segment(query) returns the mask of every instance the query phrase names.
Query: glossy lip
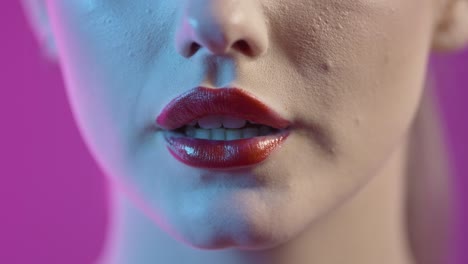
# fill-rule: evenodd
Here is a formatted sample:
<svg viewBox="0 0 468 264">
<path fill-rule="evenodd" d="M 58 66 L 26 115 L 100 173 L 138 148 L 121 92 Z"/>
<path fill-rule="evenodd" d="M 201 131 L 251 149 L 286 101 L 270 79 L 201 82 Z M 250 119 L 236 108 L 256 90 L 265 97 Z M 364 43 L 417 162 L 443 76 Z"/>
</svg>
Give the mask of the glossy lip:
<svg viewBox="0 0 468 264">
<path fill-rule="evenodd" d="M 168 143 L 167 147 L 172 156 L 181 162 L 185 164 L 193 167 L 209 169 L 229 169 L 250 166 L 257 164 L 263 161 L 285 141 L 289 135 L 289 131 L 283 131 L 280 133 L 267 136 L 262 136 L 246 139 L 242 139 L 227 141 L 223 141 L 200 139 L 173 136 L 166 134 L 165 138 Z"/>
<path fill-rule="evenodd" d="M 219 169 L 236 168 L 254 165 L 263 161 L 272 153 L 282 145 L 289 135 L 290 122 L 281 117 L 262 102 L 246 92 L 236 88 L 227 88 L 213 89 L 201 87 L 197 87 L 171 101 L 163 110 L 156 120 L 158 126 L 165 129 L 164 137 L 168 144 L 167 148 L 174 158 L 185 164 L 193 167 L 209 169 Z M 231 140 L 212 140 L 191 138 L 169 131 L 180 128 L 191 122 L 208 115 L 226 115 L 244 119 L 260 124 L 269 126 L 279 130 L 279 133 L 245 139 Z"/>
<path fill-rule="evenodd" d="M 162 111 L 156 120 L 157 125 L 164 129 L 169 130 L 180 128 L 194 120 L 210 115 L 226 115 L 251 121 L 256 123 L 266 125 L 278 129 L 285 129 L 290 126 L 290 122 L 281 117 L 262 102 L 246 92 L 237 88 L 224 88 L 214 89 L 202 87 L 197 87 L 178 97 L 171 101 Z"/>
</svg>

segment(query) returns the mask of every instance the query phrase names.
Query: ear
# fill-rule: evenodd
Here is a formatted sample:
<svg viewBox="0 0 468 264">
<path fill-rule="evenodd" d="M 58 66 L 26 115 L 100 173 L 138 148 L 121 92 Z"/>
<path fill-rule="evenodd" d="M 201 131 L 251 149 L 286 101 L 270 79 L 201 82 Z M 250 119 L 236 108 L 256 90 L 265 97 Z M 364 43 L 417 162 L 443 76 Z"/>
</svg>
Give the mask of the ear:
<svg viewBox="0 0 468 264">
<path fill-rule="evenodd" d="M 442 13 L 438 24 L 434 32 L 433 47 L 435 50 L 442 51 L 460 49 L 468 44 L 468 0 L 446 0 L 445 11 Z"/>
<path fill-rule="evenodd" d="M 47 11 L 46 0 L 22 0 L 22 5 L 27 19 L 45 56 L 53 61 L 57 61 L 58 57 L 55 41 L 50 23 L 49 18 Z"/>
</svg>

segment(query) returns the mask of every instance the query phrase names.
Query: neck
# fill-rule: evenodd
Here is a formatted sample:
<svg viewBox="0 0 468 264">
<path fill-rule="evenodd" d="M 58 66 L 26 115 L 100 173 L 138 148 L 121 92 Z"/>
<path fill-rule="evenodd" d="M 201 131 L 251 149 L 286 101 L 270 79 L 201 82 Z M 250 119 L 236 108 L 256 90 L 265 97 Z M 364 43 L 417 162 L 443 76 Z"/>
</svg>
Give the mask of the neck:
<svg viewBox="0 0 468 264">
<path fill-rule="evenodd" d="M 212 251 L 195 249 L 182 244 L 173 239 L 159 228 L 130 203 L 127 199 L 114 190 L 113 194 L 114 216 L 109 239 L 106 261 L 101 263 L 123 264 L 128 263 L 178 263 L 203 264 L 218 263 L 235 264 L 239 263 L 252 264 L 268 263 L 281 264 L 324 263 L 334 264 L 345 263 L 358 263 L 365 264 L 375 263 L 388 264 L 392 263 L 407 264 L 414 263 L 411 259 L 407 242 L 405 220 L 405 186 L 407 151 L 407 143 L 398 148 L 376 176 L 356 195 L 295 239 L 277 248 L 261 251 L 222 250 Z"/>
</svg>

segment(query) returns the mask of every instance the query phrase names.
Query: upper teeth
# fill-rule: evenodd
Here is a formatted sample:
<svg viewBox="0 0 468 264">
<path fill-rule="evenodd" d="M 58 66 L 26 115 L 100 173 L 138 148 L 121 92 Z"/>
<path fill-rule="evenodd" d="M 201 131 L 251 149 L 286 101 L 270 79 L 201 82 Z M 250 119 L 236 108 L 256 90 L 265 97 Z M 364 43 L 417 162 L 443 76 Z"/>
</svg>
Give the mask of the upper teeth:
<svg viewBox="0 0 468 264">
<path fill-rule="evenodd" d="M 228 129 L 224 128 L 212 129 L 206 129 L 190 127 L 187 127 L 185 131 L 185 136 L 198 139 L 221 140 L 234 140 L 247 138 L 251 138 L 259 136 L 266 136 L 275 132 L 267 126 L 262 126 L 258 128 L 254 127 L 245 128 L 241 129 Z M 183 136 L 183 134 L 181 135 L 179 134 L 178 136 Z"/>
<path fill-rule="evenodd" d="M 234 117 L 224 116 L 208 116 L 200 119 L 198 121 L 196 120 L 190 123 L 189 125 L 194 126 L 198 123 L 199 126 L 204 129 L 215 129 L 223 127 L 226 128 L 236 129 L 241 128 L 245 126 L 247 122 L 246 120 Z"/>
</svg>

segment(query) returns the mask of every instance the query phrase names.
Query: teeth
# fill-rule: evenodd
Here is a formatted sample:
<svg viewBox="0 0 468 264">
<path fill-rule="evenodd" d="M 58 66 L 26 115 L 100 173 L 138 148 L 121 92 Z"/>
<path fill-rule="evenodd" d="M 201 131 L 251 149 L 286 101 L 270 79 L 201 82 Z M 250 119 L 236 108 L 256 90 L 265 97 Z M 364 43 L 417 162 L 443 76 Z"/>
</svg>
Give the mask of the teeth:
<svg viewBox="0 0 468 264">
<path fill-rule="evenodd" d="M 214 129 L 212 130 L 211 139 L 216 140 L 225 140 L 225 129 L 221 128 L 217 129 Z"/>
<path fill-rule="evenodd" d="M 244 127 L 246 125 L 247 121 L 243 119 L 232 117 L 224 116 L 222 122 L 224 128 L 231 128 L 236 129 Z"/>
<path fill-rule="evenodd" d="M 199 120 L 198 121 L 199 126 L 204 129 L 213 129 L 220 128 L 222 127 L 222 123 L 223 117 L 221 116 L 209 116 L 202 118 Z"/>
<path fill-rule="evenodd" d="M 227 129 L 225 134 L 226 136 L 226 140 L 233 140 L 242 139 L 242 130 L 240 129 Z"/>
<path fill-rule="evenodd" d="M 211 130 L 207 129 L 195 129 L 195 133 L 193 137 L 195 138 L 202 139 L 211 139 Z"/>
<path fill-rule="evenodd" d="M 195 137 L 196 131 L 197 130 L 193 127 L 188 126 L 186 129 L 186 136 L 191 137 Z"/>
<path fill-rule="evenodd" d="M 251 128 L 246 128 L 242 130 L 243 134 L 243 138 L 250 138 L 254 137 L 259 136 L 259 132 L 258 128 L 253 128 L 249 127 Z"/>
<path fill-rule="evenodd" d="M 195 120 L 189 123 L 185 127 L 185 136 L 192 138 L 214 140 L 233 140 L 245 138 L 251 138 L 259 136 L 266 136 L 274 133 L 274 130 L 270 127 L 254 123 L 249 121 L 234 117 L 226 116 L 207 116 L 197 120 Z M 253 123 L 257 127 L 251 127 Z M 198 122 L 199 127 L 196 126 Z"/>
<path fill-rule="evenodd" d="M 226 128 L 238 129 L 243 127 L 247 125 L 247 120 L 242 119 L 234 117 L 226 116 L 208 116 L 202 118 L 198 120 L 194 120 L 186 125 L 192 126 L 196 126 L 197 122 L 200 127 L 200 128 L 207 129 L 215 129 L 223 127 Z"/>
<path fill-rule="evenodd" d="M 214 129 L 199 129 L 192 127 L 187 127 L 185 132 L 185 136 L 193 138 L 201 139 L 216 140 L 223 140 L 225 141 L 249 138 L 260 136 L 272 135 L 273 131 L 270 127 L 263 126 L 259 128 L 252 128 L 252 127 L 241 129 L 226 129 L 222 128 Z"/>
</svg>

